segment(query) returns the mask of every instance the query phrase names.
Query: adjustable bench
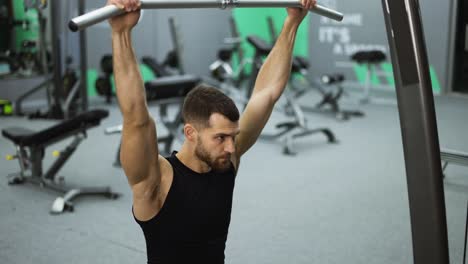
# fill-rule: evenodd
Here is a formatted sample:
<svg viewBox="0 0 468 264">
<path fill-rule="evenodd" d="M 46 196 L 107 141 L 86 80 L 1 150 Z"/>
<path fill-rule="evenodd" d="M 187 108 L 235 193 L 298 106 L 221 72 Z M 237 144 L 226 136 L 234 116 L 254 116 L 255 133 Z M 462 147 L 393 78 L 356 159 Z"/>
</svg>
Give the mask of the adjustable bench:
<svg viewBox="0 0 468 264">
<path fill-rule="evenodd" d="M 453 163 L 464 166 L 468 166 L 468 153 L 446 149 L 441 149 L 441 159 L 443 163 L 443 170 L 444 172 L 449 163 Z M 445 178 L 445 173 L 444 176 Z"/>
<path fill-rule="evenodd" d="M 21 127 L 15 127 L 7 128 L 2 130 L 2 135 L 14 143 L 16 150 L 16 155 L 11 155 L 7 156 L 8 160 L 18 159 L 21 171 L 15 174 L 9 175 L 9 184 L 20 184 L 25 182 L 29 182 L 56 191 L 64 193 L 64 197 L 58 197 L 54 202 L 51 209 L 51 213 L 58 214 L 66 210 L 73 211 L 73 207 L 72 200 L 80 195 L 104 195 L 115 200 L 118 196 L 107 187 L 67 188 L 63 183 L 63 177 L 57 177 L 58 172 L 74 152 L 82 140 L 86 138 L 88 129 L 99 125 L 102 119 L 108 117 L 108 111 L 102 110 L 93 110 L 81 114 L 71 119 L 66 120 L 48 128 L 40 131 L 36 131 Z M 54 156 L 59 157 L 44 174 L 42 161 L 45 155 L 45 148 L 53 144 L 69 138 L 74 137 L 73 141 L 61 152 L 54 152 Z"/>
<path fill-rule="evenodd" d="M 173 141 L 177 138 L 182 141 L 183 137 L 181 134 L 181 127 L 183 123 L 182 109 L 185 96 L 195 87 L 201 82 L 200 78 L 192 75 L 173 75 L 175 76 L 162 77 L 145 83 L 146 96 L 149 103 L 153 103 L 159 106 L 159 117 L 160 119 L 155 122 L 159 125 L 162 124 L 168 129 L 168 135 L 164 136 L 158 136 L 157 143 L 164 144 L 164 147 L 159 149 L 162 155 L 167 155 L 171 153 Z M 121 133 L 122 129 L 122 124 L 117 126 L 108 128 L 105 130 L 105 134 Z M 168 115 L 168 108 L 175 105 L 179 109 L 175 117 L 171 120 Z M 120 145 L 116 155 L 114 166 L 120 166 Z"/>
</svg>

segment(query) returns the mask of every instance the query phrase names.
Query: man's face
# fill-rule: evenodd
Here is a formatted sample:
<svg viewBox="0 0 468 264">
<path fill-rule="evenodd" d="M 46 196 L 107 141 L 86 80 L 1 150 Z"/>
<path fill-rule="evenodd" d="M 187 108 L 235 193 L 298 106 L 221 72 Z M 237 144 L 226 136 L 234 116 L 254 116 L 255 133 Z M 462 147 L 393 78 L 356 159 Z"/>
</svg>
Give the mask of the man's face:
<svg viewBox="0 0 468 264">
<path fill-rule="evenodd" d="M 233 122 L 221 114 L 215 113 L 211 115 L 209 122 L 210 126 L 203 129 L 198 133 L 197 142 L 195 150 L 195 154 L 197 158 L 209 165 L 214 171 L 225 171 L 229 169 L 231 165 L 231 157 L 235 152 L 235 139 L 239 132 L 239 126 L 238 122 Z"/>
</svg>

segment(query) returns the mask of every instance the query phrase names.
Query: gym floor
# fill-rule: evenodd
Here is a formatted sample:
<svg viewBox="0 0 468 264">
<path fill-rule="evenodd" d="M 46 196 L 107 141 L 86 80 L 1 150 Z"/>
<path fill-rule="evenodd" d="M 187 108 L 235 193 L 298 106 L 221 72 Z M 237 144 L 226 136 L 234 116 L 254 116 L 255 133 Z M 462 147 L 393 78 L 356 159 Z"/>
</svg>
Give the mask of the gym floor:
<svg viewBox="0 0 468 264">
<path fill-rule="evenodd" d="M 396 106 L 380 105 L 366 105 L 361 107 L 367 117 L 341 122 L 316 114 L 307 114 L 310 127 L 322 126 L 331 127 L 339 140 L 339 144 L 328 145 L 322 136 L 316 135 L 297 140 L 295 146 L 298 153 L 295 157 L 284 156 L 278 143 L 260 141 L 243 157 L 235 189 L 232 217 L 226 252 L 226 264 L 339 263 L 412 263 L 412 244 L 406 179 L 398 113 Z M 131 193 L 122 169 L 112 167 L 119 141 L 119 135 L 104 136 L 104 128 L 121 123 L 121 116 L 117 106 L 108 106 L 95 101 L 91 108 L 108 108 L 111 114 L 99 127 L 89 130 L 88 137 L 59 173 L 65 177 L 65 183 L 72 185 L 108 185 L 123 195 L 115 201 L 100 197 L 83 197 L 75 201 L 75 212 L 50 216 L 49 209 L 57 194 L 30 185 L 8 186 L 6 176 L 0 180 L 0 261 L 5 264 L 46 263 L 146 263 L 146 250 L 143 234 L 131 215 Z M 468 188 L 468 168 L 450 164 L 446 171 L 445 192 L 451 264 L 462 262 Z M 440 141 L 442 147 L 468 152 L 466 112 L 468 114 L 468 99 L 456 97 L 435 97 Z M 17 126 L 40 129 L 50 126 L 54 121 L 32 121 L 22 118 L 0 118 L 0 129 Z M 18 162 L 1 159 L 0 166 L 3 176 L 18 171 Z M 1 136 L 0 141 L 0 155 L 15 153 L 13 144 Z M 61 149 L 67 144 L 61 143 L 46 149 L 45 167 L 53 161 L 52 151 Z M 265 132 L 271 131 L 275 123 L 286 118 L 275 113 Z M 157 107 L 151 107 L 151 111 L 157 119 Z M 166 133 L 161 125 L 157 130 L 160 135 Z M 311 99 L 306 97 L 304 103 Z"/>
</svg>

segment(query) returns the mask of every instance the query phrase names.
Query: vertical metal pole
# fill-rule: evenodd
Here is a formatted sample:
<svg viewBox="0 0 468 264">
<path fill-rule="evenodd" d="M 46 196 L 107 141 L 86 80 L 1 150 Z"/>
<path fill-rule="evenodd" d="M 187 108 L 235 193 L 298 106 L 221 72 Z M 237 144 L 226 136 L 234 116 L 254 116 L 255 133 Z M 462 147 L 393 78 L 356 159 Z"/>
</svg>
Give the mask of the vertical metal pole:
<svg viewBox="0 0 468 264">
<path fill-rule="evenodd" d="M 178 67 L 180 74 L 185 74 L 185 70 L 182 56 L 183 50 L 182 44 L 180 38 L 180 33 L 174 17 L 170 17 L 169 19 L 170 33 L 172 38 L 173 44 L 174 49 L 177 57 Z"/>
<path fill-rule="evenodd" d="M 396 86 L 406 169 L 413 244 L 414 264 L 449 264 L 447 229 L 443 182 L 435 109 L 428 60 L 419 8 L 418 0 L 382 0 L 388 38 L 390 46 Z"/>
<path fill-rule="evenodd" d="M 53 61 L 53 83 L 52 100 L 51 105 L 49 111 L 49 118 L 63 118 L 63 109 L 61 109 L 61 99 L 63 98 L 62 75 L 62 70 L 61 47 L 59 21 L 57 21 L 61 14 L 60 10 L 61 10 L 60 0 L 51 0 L 50 3 L 51 12 L 50 14 L 51 36 L 52 47 Z"/>
<path fill-rule="evenodd" d="M 13 27 L 9 29 L 8 33 L 10 33 L 11 34 L 7 37 L 8 43 L 6 43 L 8 47 L 7 46 L 7 51 L 8 49 L 12 51 L 19 52 L 19 50 L 17 50 L 16 41 L 15 41 L 17 38 L 17 30 L 15 30 L 15 27 Z M 15 1 L 8 1 L 7 6 L 8 4 L 9 18 L 8 16 L 6 23 L 10 18 L 11 20 L 12 23 L 15 19 L 15 8 L 19 5 L 17 5 L 13 3 Z"/>
<path fill-rule="evenodd" d="M 278 37 L 276 32 L 273 18 L 270 16 L 267 17 L 267 22 L 270 35 L 272 45 L 274 45 Z"/>
<path fill-rule="evenodd" d="M 238 42 L 238 43 L 234 45 L 234 49 L 237 54 L 237 59 L 238 57 L 237 63 L 237 67 L 236 72 L 238 73 L 234 81 L 234 85 L 239 88 L 246 77 L 244 66 L 245 68 L 244 53 L 242 47 L 242 42 Z M 234 18 L 232 14 L 231 15 L 229 20 L 231 33 L 232 38 L 236 39 L 240 39 L 240 34 L 238 30 L 237 25 Z"/>
<path fill-rule="evenodd" d="M 464 245 L 463 256 L 463 260 L 462 264 L 466 264 L 466 254 L 467 246 L 468 230 L 468 203 L 467 206 L 466 215 L 465 230 L 465 234 Z"/>
<path fill-rule="evenodd" d="M 446 87 L 441 91 L 446 94 L 453 92 L 454 87 L 455 63 L 456 43 L 456 39 L 458 23 L 457 24 L 458 16 L 458 0 L 451 0 L 450 3 L 449 29 L 448 31 L 449 35 L 448 38 L 449 40 L 447 52 L 447 60 L 446 64 L 447 72 Z"/>
<path fill-rule="evenodd" d="M 87 80 L 87 40 L 86 29 L 80 31 L 80 93 L 81 107 L 81 111 L 88 111 L 88 103 Z M 85 13 L 85 0 L 80 0 L 78 3 L 78 15 L 81 15 Z"/>
</svg>

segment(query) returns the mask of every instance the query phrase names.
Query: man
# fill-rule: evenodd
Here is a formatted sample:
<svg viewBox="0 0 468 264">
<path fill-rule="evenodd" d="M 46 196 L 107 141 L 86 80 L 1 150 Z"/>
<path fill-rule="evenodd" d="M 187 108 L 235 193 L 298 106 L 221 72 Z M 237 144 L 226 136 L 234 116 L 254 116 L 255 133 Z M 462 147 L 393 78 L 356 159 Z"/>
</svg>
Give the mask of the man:
<svg viewBox="0 0 468 264">
<path fill-rule="evenodd" d="M 123 117 L 123 128 L 120 158 L 133 193 L 133 213 L 145 236 L 149 263 L 224 263 L 224 253 L 231 213 L 233 191 L 236 173 L 239 167 L 241 156 L 254 144 L 268 120 L 275 104 L 285 89 L 290 74 L 292 53 L 297 29 L 311 7 L 316 4 L 316 0 L 302 0 L 303 9 L 297 8 L 288 8 L 283 28 L 274 47 L 266 59 L 258 75 L 253 93 L 241 118 L 233 101 L 216 89 L 202 86 L 194 89 L 187 95 L 183 107 L 184 129 L 185 141 L 179 151 L 166 158 L 159 155 L 156 139 L 155 122 L 148 112 L 143 83 L 132 46 L 131 31 L 139 20 L 139 0 L 109 0 L 107 4 L 114 4 L 129 12 L 124 15 L 111 19 L 114 68 L 117 95 Z"/>
</svg>

